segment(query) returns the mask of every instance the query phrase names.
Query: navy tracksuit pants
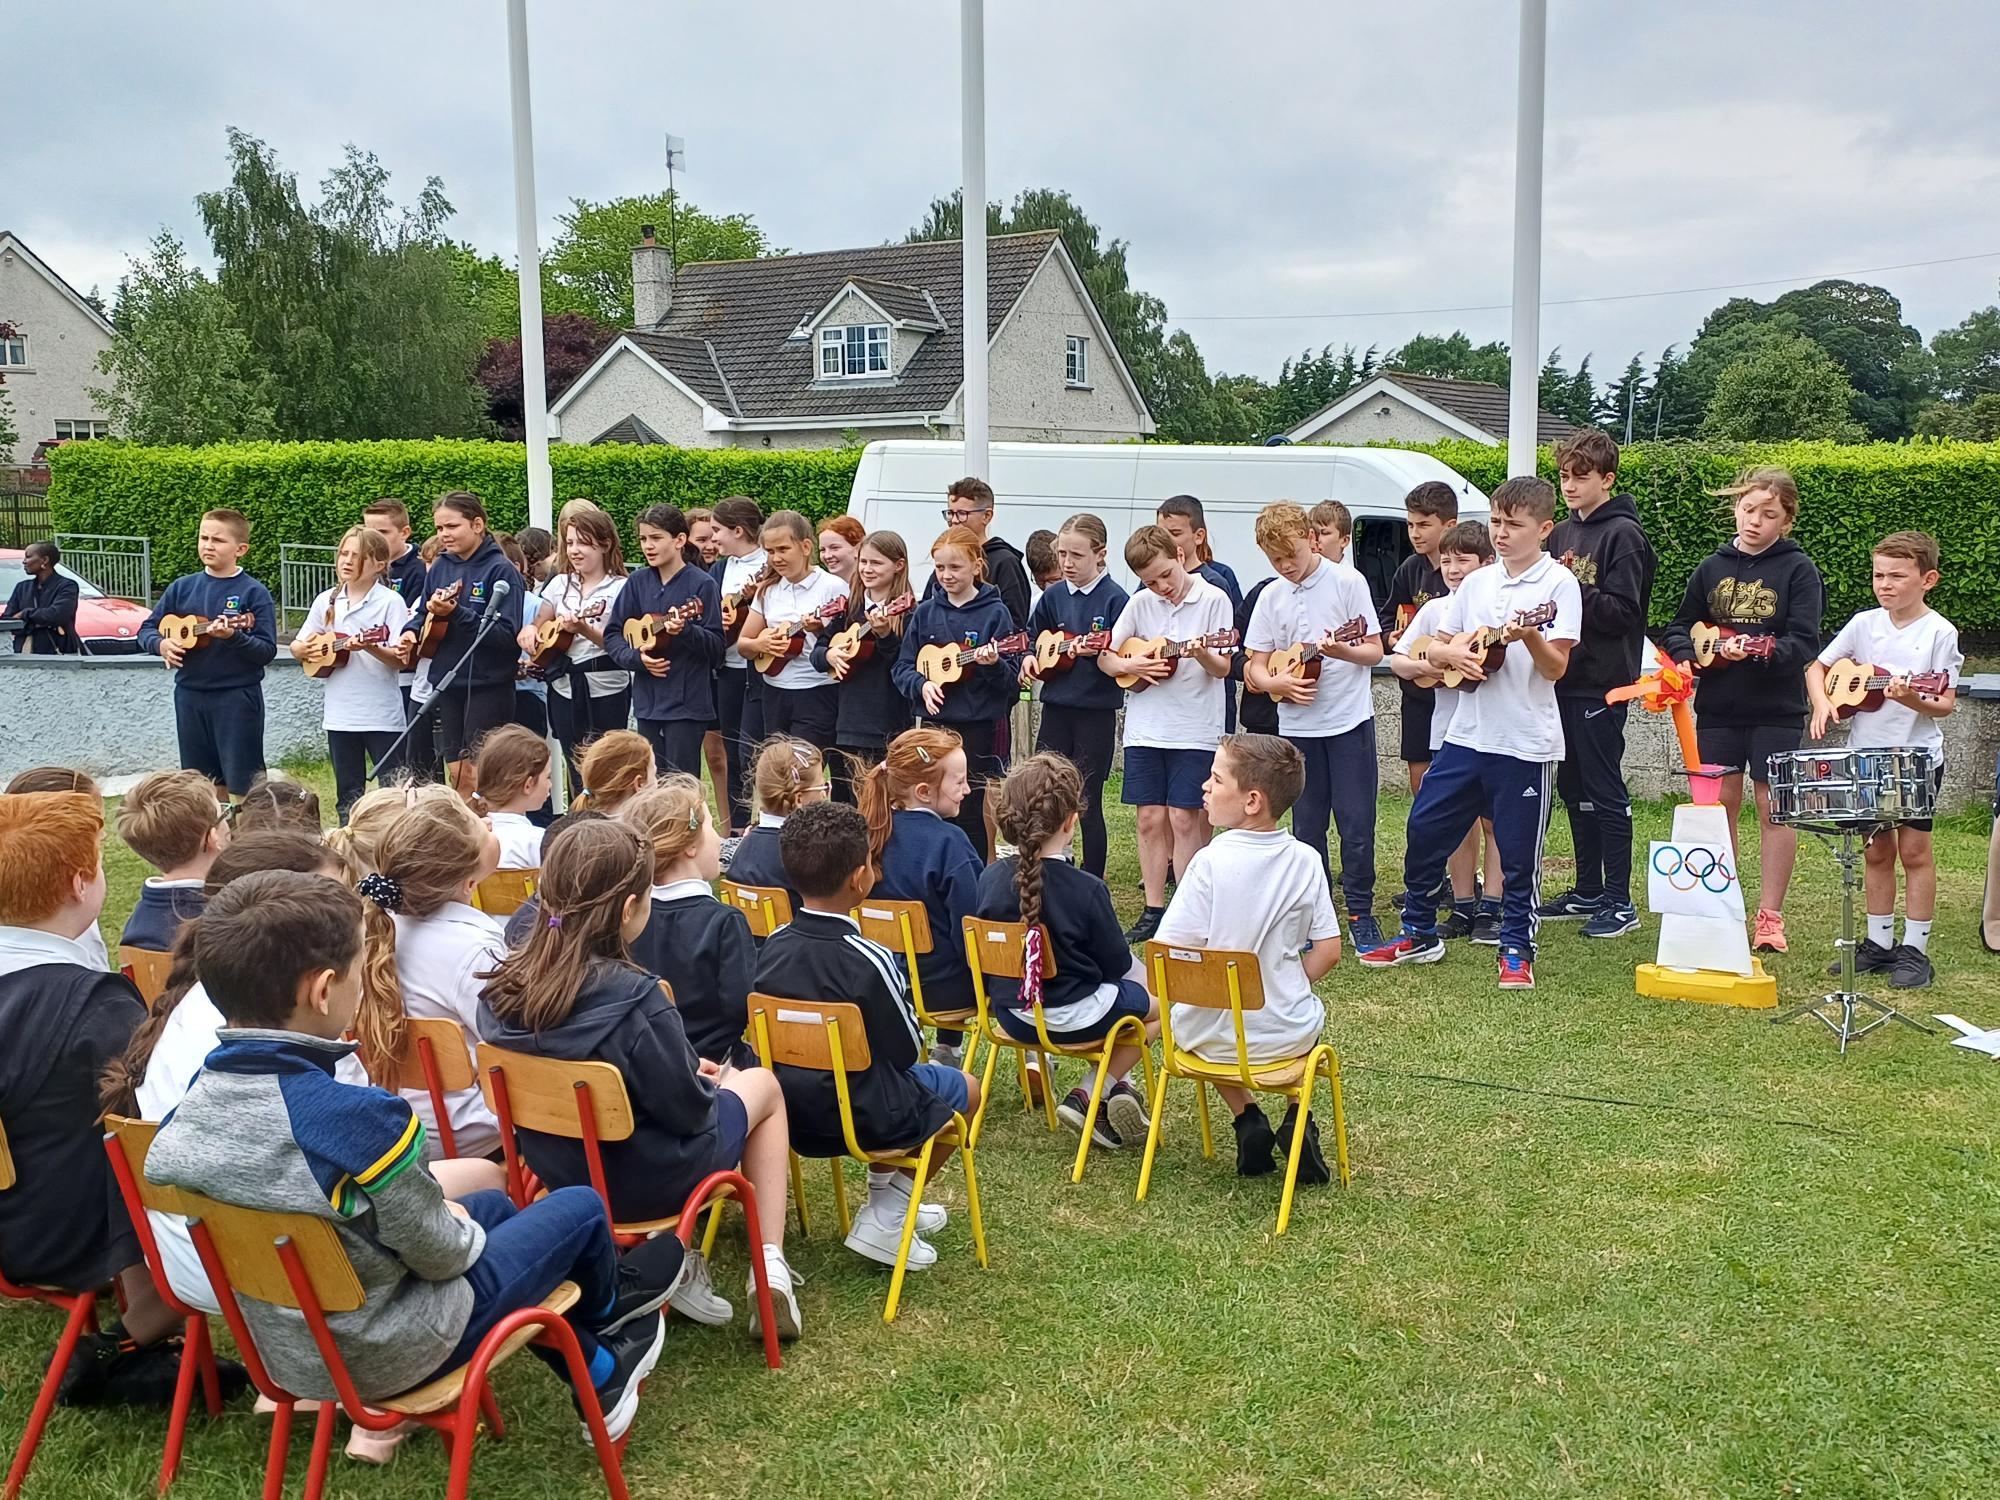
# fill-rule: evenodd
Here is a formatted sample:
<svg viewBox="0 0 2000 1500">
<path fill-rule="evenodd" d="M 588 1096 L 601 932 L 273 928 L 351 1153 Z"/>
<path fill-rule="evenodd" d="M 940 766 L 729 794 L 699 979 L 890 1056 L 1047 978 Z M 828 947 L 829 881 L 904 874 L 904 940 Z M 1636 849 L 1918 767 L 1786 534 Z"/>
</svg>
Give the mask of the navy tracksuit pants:
<svg viewBox="0 0 2000 1500">
<path fill-rule="evenodd" d="M 1374 851 L 1378 786 L 1375 722 L 1372 716 L 1340 736 L 1288 737 L 1304 758 L 1306 782 L 1291 810 L 1293 836 L 1315 850 L 1324 869 L 1329 863 L 1328 823 L 1337 828 L 1341 852 L 1340 886 L 1349 915 L 1372 914 L 1375 889 Z"/>
<path fill-rule="evenodd" d="M 1528 761 L 1447 742 L 1433 759 L 1421 783 L 1409 817 L 1406 846 L 1403 929 L 1414 936 L 1434 936 L 1437 909 L 1430 895 L 1442 881 L 1448 858 L 1481 816 L 1491 816 L 1504 879 L 1500 945 L 1532 956 L 1539 904 L 1543 841 L 1550 808 L 1554 764 Z"/>
</svg>

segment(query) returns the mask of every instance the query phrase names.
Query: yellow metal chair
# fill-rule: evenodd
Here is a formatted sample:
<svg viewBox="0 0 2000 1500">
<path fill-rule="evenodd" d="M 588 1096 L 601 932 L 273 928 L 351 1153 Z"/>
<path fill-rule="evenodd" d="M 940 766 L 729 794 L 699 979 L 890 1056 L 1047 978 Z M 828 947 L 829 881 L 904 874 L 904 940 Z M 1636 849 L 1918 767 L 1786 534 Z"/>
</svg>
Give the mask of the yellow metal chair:
<svg viewBox="0 0 2000 1500">
<path fill-rule="evenodd" d="M 742 910 L 747 917 L 753 937 L 761 941 L 792 921 L 793 914 L 789 894 L 782 888 L 745 885 L 724 879 L 719 884 L 721 900 Z"/>
<path fill-rule="evenodd" d="M 978 1265 L 987 1267 L 988 1258 L 972 1148 L 972 1127 L 960 1112 L 916 1149 L 863 1150 L 856 1139 L 848 1079 L 867 1070 L 873 1059 L 859 1007 L 851 1003 L 790 1000 L 753 992 L 748 1001 L 759 1054 L 765 1066 L 783 1065 L 832 1073 L 838 1101 L 842 1136 L 849 1156 L 867 1166 L 915 1170 L 916 1178 L 905 1218 L 883 1318 L 892 1322 L 898 1309 L 925 1184 L 937 1146 L 957 1147 L 965 1175 L 969 1216 Z M 830 1158 L 843 1229 L 849 1226 L 841 1157 Z"/>
<path fill-rule="evenodd" d="M 1260 966 L 1255 952 L 1191 948 L 1149 940 L 1144 951 L 1162 1016 L 1162 1065 L 1153 1091 L 1151 1121 L 1137 1189 L 1137 1200 L 1145 1199 L 1160 1140 L 1167 1082 L 1175 1076 L 1195 1083 L 1204 1156 L 1215 1157 L 1206 1086 L 1223 1085 L 1281 1096 L 1297 1105 L 1301 1116 L 1289 1150 L 1276 1231 L 1281 1236 L 1289 1223 L 1304 1135 L 1304 1120 L 1317 1079 L 1325 1077 L 1330 1095 L 1338 1181 L 1344 1188 L 1351 1180 L 1338 1054 L 1323 1041 L 1299 1056 L 1248 1063 L 1243 1013 L 1265 1006 Z M 1230 1012 L 1235 1041 L 1235 1061 L 1214 1063 L 1175 1046 L 1170 1009 L 1175 1004 Z"/>
<path fill-rule="evenodd" d="M 512 869 L 497 871 L 480 882 L 475 889 L 474 905 L 480 910 L 499 919 L 510 916 L 536 894 L 539 882 L 539 869 Z"/>
<path fill-rule="evenodd" d="M 911 1000 L 920 1024 L 936 1030 L 950 1030 L 968 1033 L 962 1067 L 969 1072 L 975 1069 L 974 1055 L 979 1037 L 977 1007 L 938 1012 L 926 1008 L 917 956 L 934 952 L 933 937 L 924 902 L 892 900 L 869 897 L 851 911 L 864 936 L 900 954 L 909 973 Z"/>
<path fill-rule="evenodd" d="M 166 985 L 171 967 L 171 953 L 121 944 L 118 951 L 118 960 L 121 970 L 134 984 L 149 1010 L 156 1004 Z"/>
<path fill-rule="evenodd" d="M 1121 1017 L 1101 1040 L 1081 1043 L 1059 1043 L 1049 1038 L 1042 1006 L 1034 1009 L 1036 1042 L 1019 1041 L 998 1023 L 987 987 L 988 978 L 1022 979 L 1025 973 L 1026 924 L 965 917 L 962 926 L 981 1027 L 991 1047 L 982 1078 L 982 1100 L 974 1122 L 973 1141 L 975 1145 L 988 1103 L 1000 1048 L 1015 1051 L 1023 1100 L 1032 1109 L 1025 1059 L 1029 1052 L 1039 1053 L 1044 1077 L 1044 1108 L 1051 1131 L 1056 1122 L 1051 1056 L 1075 1057 L 1096 1065 L 1088 1087 L 1089 1100 L 1071 1180 L 1080 1183 L 1086 1167 L 1097 1115 L 1102 1106 L 1111 1053 L 1124 1040 L 1139 1046 L 1148 1097 L 1154 1092 L 1152 1065 L 1143 1021 L 1130 1015 Z M 1042 977 L 1044 982 L 1058 973 L 1052 943 L 1044 926 Z"/>
</svg>

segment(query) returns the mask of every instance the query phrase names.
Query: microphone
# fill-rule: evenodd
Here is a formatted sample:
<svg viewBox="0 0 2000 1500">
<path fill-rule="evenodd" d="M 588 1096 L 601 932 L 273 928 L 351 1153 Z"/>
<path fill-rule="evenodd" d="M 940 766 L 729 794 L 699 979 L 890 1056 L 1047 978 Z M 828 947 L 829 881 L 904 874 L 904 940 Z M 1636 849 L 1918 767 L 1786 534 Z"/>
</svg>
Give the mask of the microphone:
<svg viewBox="0 0 2000 1500">
<path fill-rule="evenodd" d="M 495 581 L 489 601 L 489 608 L 500 606 L 511 592 L 511 584 L 504 580 Z"/>
</svg>

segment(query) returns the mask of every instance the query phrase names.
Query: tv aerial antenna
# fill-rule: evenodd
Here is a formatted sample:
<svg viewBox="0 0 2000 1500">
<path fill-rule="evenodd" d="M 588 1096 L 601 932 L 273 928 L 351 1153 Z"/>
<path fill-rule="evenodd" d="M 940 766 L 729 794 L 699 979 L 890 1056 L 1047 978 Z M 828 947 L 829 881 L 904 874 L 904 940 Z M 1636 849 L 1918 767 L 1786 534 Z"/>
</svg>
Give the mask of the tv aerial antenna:
<svg viewBox="0 0 2000 1500">
<path fill-rule="evenodd" d="M 669 187 L 669 252 L 674 276 L 677 281 L 679 265 L 677 238 L 678 197 L 675 185 L 675 172 L 685 173 L 687 169 L 686 140 L 669 132 L 665 137 L 665 156 Z"/>
</svg>

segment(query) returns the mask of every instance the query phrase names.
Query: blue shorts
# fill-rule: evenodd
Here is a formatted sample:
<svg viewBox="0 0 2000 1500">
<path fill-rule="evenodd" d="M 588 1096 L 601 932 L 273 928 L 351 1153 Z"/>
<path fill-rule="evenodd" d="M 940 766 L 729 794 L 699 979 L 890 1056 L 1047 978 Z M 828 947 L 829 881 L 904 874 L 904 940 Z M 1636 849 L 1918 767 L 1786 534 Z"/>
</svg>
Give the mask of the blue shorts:
<svg viewBox="0 0 2000 1500">
<path fill-rule="evenodd" d="M 264 750 L 265 711 L 261 683 L 229 688 L 199 689 L 176 686 L 174 696 L 177 735 L 183 769 L 198 770 L 239 798 L 247 793 L 256 775 L 265 769 Z"/>
<path fill-rule="evenodd" d="M 962 1114 L 967 1110 L 970 1099 L 967 1076 L 962 1070 L 941 1064 L 924 1062 L 913 1065 L 907 1075 L 922 1087 L 940 1098 L 954 1111 Z"/>
<path fill-rule="evenodd" d="M 1048 1029 L 1050 1041 L 1070 1045 L 1101 1041 L 1122 1018 L 1131 1017 L 1143 1022 L 1151 1009 L 1151 997 L 1144 986 L 1132 979 L 1123 978 L 1118 981 L 1118 993 L 1109 1009 L 1095 1021 L 1086 1026 L 1072 1030 Z M 996 1007 L 993 1014 L 1008 1035 L 1030 1044 L 1039 1041 L 1032 1012 L 1009 1007 Z"/>
<path fill-rule="evenodd" d="M 1198 810 L 1203 804 L 1203 786 L 1213 767 L 1213 749 L 1166 749 L 1142 746 L 1125 747 L 1122 803 L 1134 806 L 1163 806 Z"/>
<path fill-rule="evenodd" d="M 722 1088 L 716 1091 L 717 1123 L 716 1147 L 709 1166 L 709 1171 L 732 1170 L 739 1166 L 748 1132 L 747 1111 L 740 1097 L 730 1089 Z M 690 1182 L 689 1191 L 696 1185 Z"/>
</svg>

